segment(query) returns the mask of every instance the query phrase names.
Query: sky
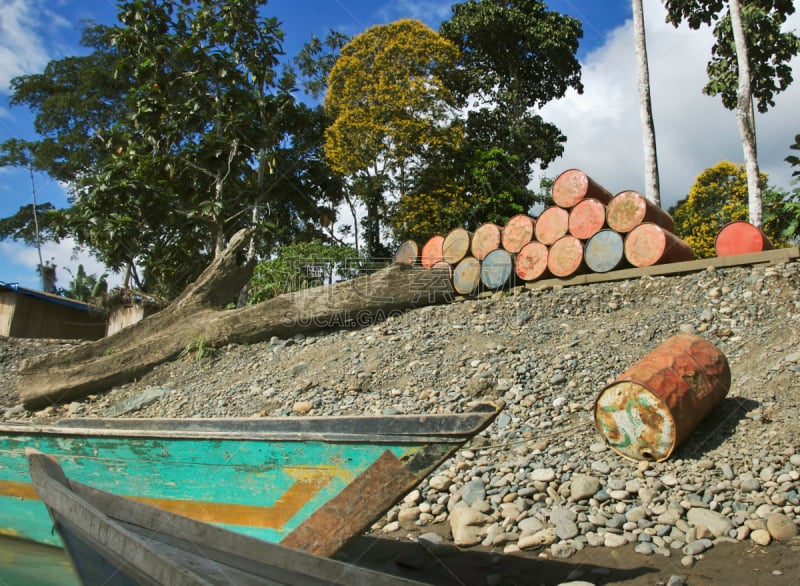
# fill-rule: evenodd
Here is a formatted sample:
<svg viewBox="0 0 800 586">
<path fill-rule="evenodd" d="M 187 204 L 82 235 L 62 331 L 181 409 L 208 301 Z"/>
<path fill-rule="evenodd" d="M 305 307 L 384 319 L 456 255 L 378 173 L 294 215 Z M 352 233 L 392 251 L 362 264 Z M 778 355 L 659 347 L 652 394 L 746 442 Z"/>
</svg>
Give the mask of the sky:
<svg viewBox="0 0 800 586">
<path fill-rule="evenodd" d="M 534 177 L 554 178 L 564 170 L 578 167 L 612 193 L 630 189 L 644 191 L 642 144 L 636 87 L 631 8 L 630 0 L 553 0 L 547 3 L 549 9 L 573 16 L 582 22 L 584 34 L 578 53 L 582 68 L 583 95 L 570 91 L 564 98 L 546 105 L 539 114 L 555 125 L 568 137 L 564 155 Z M 667 208 L 685 198 L 699 172 L 724 160 L 742 164 L 744 160 L 734 112 L 724 109 L 719 98 L 702 95 L 713 38 L 708 28 L 695 31 L 666 24 L 662 2 L 646 0 L 644 7 L 653 109 L 660 172 L 662 207 Z M 16 76 L 42 72 L 48 61 L 86 52 L 77 44 L 86 19 L 109 25 L 116 23 L 116 9 L 113 0 L 0 0 L 0 143 L 10 138 L 36 139 L 32 114 L 24 107 L 10 106 L 10 80 Z M 452 0 L 269 0 L 265 12 L 279 20 L 285 33 L 284 51 L 292 57 L 312 35 L 323 37 L 332 29 L 353 36 L 374 25 L 411 17 L 421 20 L 435 30 L 451 13 Z M 791 190 L 791 168 L 784 160 L 800 131 L 800 58 L 791 62 L 796 82 L 776 98 L 776 105 L 767 113 L 756 117 L 760 169 L 769 175 L 771 185 Z M 8 217 L 30 203 L 35 189 L 37 200 L 61 207 L 68 205 L 66 188 L 38 173 L 31 177 L 27 170 L 0 167 L 0 217 Z M 17 242 L 0 240 L 0 281 L 40 289 L 37 249 Z M 76 254 L 72 242 L 43 245 L 42 258 L 57 265 L 58 286 L 67 287 L 80 262 L 89 274 L 103 274 L 106 269 L 84 251 Z M 786 28 L 800 31 L 800 17 L 795 13 Z M 120 277 L 111 275 L 110 285 L 118 284 Z"/>
</svg>

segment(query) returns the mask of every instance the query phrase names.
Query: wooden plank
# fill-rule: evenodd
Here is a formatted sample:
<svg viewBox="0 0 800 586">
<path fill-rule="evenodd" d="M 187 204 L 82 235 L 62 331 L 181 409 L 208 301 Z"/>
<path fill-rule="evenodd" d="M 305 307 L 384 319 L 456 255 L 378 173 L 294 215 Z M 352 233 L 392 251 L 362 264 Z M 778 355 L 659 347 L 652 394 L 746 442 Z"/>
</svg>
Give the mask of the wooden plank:
<svg viewBox="0 0 800 586">
<path fill-rule="evenodd" d="M 800 247 L 791 247 L 748 254 L 724 257 L 717 257 L 705 259 L 625 269 L 603 273 L 589 273 L 563 279 L 545 279 L 526 283 L 525 288 L 535 290 L 607 282 L 631 279 L 647 276 L 665 276 L 689 273 L 704 270 L 710 267 L 717 268 L 724 268 L 763 264 L 780 264 L 796 259 L 800 256 Z"/>
</svg>

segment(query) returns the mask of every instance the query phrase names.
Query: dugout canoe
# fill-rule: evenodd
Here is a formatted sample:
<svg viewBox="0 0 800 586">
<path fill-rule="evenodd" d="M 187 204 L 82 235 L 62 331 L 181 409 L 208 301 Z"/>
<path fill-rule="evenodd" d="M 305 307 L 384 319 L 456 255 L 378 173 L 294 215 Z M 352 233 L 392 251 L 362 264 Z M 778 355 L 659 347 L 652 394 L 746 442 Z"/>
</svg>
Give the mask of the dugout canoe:
<svg viewBox="0 0 800 586">
<path fill-rule="evenodd" d="M 80 483 L 66 476 L 57 459 L 28 447 L 29 470 L 34 487 L 45 504 L 77 575 L 84 585 L 129 586 L 133 584 L 170 586 L 257 585 L 314 586 L 341 584 L 369 586 L 417 585 L 421 583 L 269 543 L 178 515 Z"/>
<path fill-rule="evenodd" d="M 369 526 L 464 443 L 487 426 L 503 407 L 502 402 L 477 405 L 474 411 L 456 414 L 338 417 L 307 417 L 222 419 L 71 419 L 47 426 L 7 423 L 0 424 L 0 534 L 52 545 L 62 545 L 52 532 L 50 518 L 29 479 L 25 448 L 34 448 L 57 457 L 67 474 L 79 482 L 243 534 L 328 557 Z"/>
</svg>

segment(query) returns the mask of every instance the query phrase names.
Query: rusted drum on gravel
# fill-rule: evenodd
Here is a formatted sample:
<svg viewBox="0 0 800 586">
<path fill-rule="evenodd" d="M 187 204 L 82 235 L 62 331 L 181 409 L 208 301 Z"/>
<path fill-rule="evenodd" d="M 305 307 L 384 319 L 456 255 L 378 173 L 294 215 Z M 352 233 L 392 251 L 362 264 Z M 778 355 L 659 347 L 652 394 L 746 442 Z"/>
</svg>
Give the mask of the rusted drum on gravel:
<svg viewBox="0 0 800 586">
<path fill-rule="evenodd" d="M 492 223 L 484 223 L 477 228 L 474 233 L 471 240 L 471 255 L 482 261 L 491 252 L 501 248 L 502 228 Z"/>
<path fill-rule="evenodd" d="M 481 281 L 486 288 L 491 289 L 498 289 L 506 285 L 513 270 L 513 260 L 510 254 L 505 250 L 499 248 L 488 253 L 481 264 Z"/>
<path fill-rule="evenodd" d="M 643 223 L 632 230 L 626 237 L 624 243 L 625 257 L 633 265 L 637 267 L 643 267 L 673 262 L 689 261 L 694 259 L 693 251 L 689 245 L 678 237 L 653 223 Z"/>
<path fill-rule="evenodd" d="M 419 256 L 419 252 L 418 245 L 413 240 L 409 240 L 402 243 L 398 248 L 394 256 L 394 262 L 399 264 L 412 265 L 416 262 Z"/>
<path fill-rule="evenodd" d="M 502 247 L 509 252 L 513 253 L 517 253 L 528 243 L 534 238 L 535 219 L 525 214 L 518 214 L 509 219 L 502 231 Z"/>
<path fill-rule="evenodd" d="M 473 257 L 465 257 L 454 268 L 452 277 L 454 290 L 459 294 L 464 295 L 471 295 L 477 290 L 480 282 L 481 267 L 481 263 Z"/>
<path fill-rule="evenodd" d="M 668 458 L 675 449 L 726 395 L 731 384 L 731 372 L 725 355 L 711 343 L 703 338 L 692 334 L 679 334 L 669 338 L 624 372 L 601 391 L 595 401 L 594 412 L 595 424 L 611 448 L 624 457 L 636 460 L 662 461 Z"/>
<path fill-rule="evenodd" d="M 444 260 L 443 253 L 443 247 L 444 237 L 440 235 L 433 235 L 423 246 L 421 253 L 421 263 L 424 268 L 432 268 L 435 264 Z"/>
<path fill-rule="evenodd" d="M 668 213 L 651 202 L 643 195 L 636 191 L 628 190 L 616 194 L 609 203 L 607 207 L 607 223 L 610 228 L 621 233 L 628 233 L 641 224 L 647 222 L 655 223 L 669 232 L 674 232 L 674 222 Z"/>
<path fill-rule="evenodd" d="M 555 204 L 563 208 L 571 208 L 585 198 L 590 197 L 598 200 L 607 205 L 613 197 L 611 193 L 592 179 L 585 173 L 578 169 L 570 169 L 561 173 L 554 182 L 551 191 L 552 198 Z"/>
<path fill-rule="evenodd" d="M 721 229 L 715 240 L 715 251 L 717 257 L 721 257 L 760 252 L 773 249 L 771 242 L 761 230 L 755 226 L 745 221 L 737 221 L 728 224 Z"/>
<path fill-rule="evenodd" d="M 533 281 L 543 276 L 547 270 L 548 247 L 537 241 L 533 241 L 526 244 L 515 257 L 515 272 L 520 279 L 527 282 Z"/>
<path fill-rule="evenodd" d="M 471 238 L 471 233 L 462 228 L 457 228 L 450 231 L 444 239 L 442 247 L 443 255 L 443 259 L 450 264 L 455 265 L 469 254 Z"/>
<path fill-rule="evenodd" d="M 606 220 L 606 206 L 601 202 L 593 198 L 586 198 L 577 204 L 569 211 L 568 230 L 569 234 L 582 240 L 587 240 L 603 228 Z"/>
<path fill-rule="evenodd" d="M 569 221 L 569 213 L 566 209 L 556 206 L 550 206 L 543 211 L 539 216 L 536 221 L 534 229 L 536 240 L 546 245 L 551 245 L 557 240 L 567 234 Z"/>
<path fill-rule="evenodd" d="M 584 260 L 589 270 L 599 273 L 604 273 L 615 269 L 625 265 L 624 248 L 623 236 L 614 230 L 605 229 L 598 232 L 587 241 L 584 252 Z"/>
<path fill-rule="evenodd" d="M 567 277 L 578 273 L 583 267 L 584 248 L 582 242 L 577 238 L 573 236 L 567 235 L 556 241 L 550 248 L 548 254 L 547 265 L 548 269 L 553 276 L 560 277 Z"/>
</svg>

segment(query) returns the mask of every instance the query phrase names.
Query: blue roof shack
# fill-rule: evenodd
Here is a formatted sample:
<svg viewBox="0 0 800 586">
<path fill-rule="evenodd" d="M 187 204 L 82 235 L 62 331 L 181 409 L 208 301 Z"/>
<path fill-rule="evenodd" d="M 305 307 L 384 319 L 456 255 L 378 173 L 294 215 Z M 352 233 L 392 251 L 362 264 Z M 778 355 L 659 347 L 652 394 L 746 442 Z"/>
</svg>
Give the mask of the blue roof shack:
<svg viewBox="0 0 800 586">
<path fill-rule="evenodd" d="M 103 310 L 89 304 L 17 285 L 0 282 L 0 335 L 11 337 L 29 338 L 80 339 L 93 340 L 103 338 L 106 332 L 106 316 Z"/>
</svg>

